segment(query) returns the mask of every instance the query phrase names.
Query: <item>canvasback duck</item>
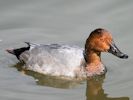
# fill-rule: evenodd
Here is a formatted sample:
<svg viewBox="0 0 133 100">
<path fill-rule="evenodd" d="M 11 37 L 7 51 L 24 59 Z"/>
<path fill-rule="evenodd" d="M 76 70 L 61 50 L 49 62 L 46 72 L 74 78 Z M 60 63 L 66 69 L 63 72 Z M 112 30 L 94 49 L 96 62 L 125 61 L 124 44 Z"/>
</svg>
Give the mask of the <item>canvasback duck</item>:
<svg viewBox="0 0 133 100">
<path fill-rule="evenodd" d="M 128 58 L 128 55 L 125 54 L 120 51 L 116 46 L 112 38 L 111 34 L 107 30 L 100 28 L 98 28 L 91 32 L 89 36 L 86 41 L 85 45 L 85 49 L 75 46 L 71 46 L 60 44 L 51 44 L 47 45 L 39 44 L 35 44 L 27 42 L 26 42 L 28 45 L 29 46 L 16 49 L 7 49 L 6 51 L 14 55 L 18 58 L 18 60 L 23 62 L 25 63 L 24 67 L 25 69 L 34 71 L 39 73 L 46 74 L 54 76 L 73 77 L 81 77 L 92 76 L 104 74 L 106 71 L 106 69 L 101 60 L 101 52 L 107 52 L 111 53 L 116 56 L 124 59 Z"/>
</svg>

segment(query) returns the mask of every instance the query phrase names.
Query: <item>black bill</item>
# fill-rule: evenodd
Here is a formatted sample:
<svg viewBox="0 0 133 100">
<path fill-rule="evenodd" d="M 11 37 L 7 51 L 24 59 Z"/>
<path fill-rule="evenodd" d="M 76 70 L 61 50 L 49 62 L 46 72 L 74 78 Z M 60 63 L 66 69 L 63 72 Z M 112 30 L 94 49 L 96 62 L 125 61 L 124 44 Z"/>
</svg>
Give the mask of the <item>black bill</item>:
<svg viewBox="0 0 133 100">
<path fill-rule="evenodd" d="M 116 56 L 123 59 L 127 59 L 128 57 L 128 55 L 121 52 L 117 47 L 113 41 L 110 45 L 110 50 L 109 48 L 108 52 L 111 53 Z"/>
</svg>

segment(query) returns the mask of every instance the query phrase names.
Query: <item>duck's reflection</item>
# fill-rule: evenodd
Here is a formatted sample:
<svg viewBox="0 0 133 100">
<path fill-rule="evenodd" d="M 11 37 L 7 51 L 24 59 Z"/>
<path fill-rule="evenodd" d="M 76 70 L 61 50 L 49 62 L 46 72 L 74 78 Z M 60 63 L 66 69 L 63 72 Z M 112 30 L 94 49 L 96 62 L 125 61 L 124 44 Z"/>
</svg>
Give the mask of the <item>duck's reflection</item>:
<svg viewBox="0 0 133 100">
<path fill-rule="evenodd" d="M 105 78 L 105 75 L 101 76 L 100 76 L 89 78 L 87 80 L 87 85 L 86 92 L 87 100 L 129 100 L 129 98 L 127 97 L 117 97 L 119 98 L 113 97 L 115 98 L 111 97 L 107 97 L 109 96 L 105 93 L 104 94 L 104 90 L 102 86 Z"/>
<path fill-rule="evenodd" d="M 35 77 L 36 82 L 38 85 L 42 85 L 51 87 L 60 88 L 71 88 L 75 87 L 83 82 L 83 80 L 67 80 L 62 78 L 62 79 L 57 77 L 53 77 L 46 75 L 44 75 L 31 71 L 24 70 L 22 67 L 23 65 L 22 63 L 18 63 L 15 65 L 13 66 L 16 67 L 18 71 L 20 71 L 25 74 L 33 77 L 34 79 Z M 105 93 L 104 94 L 104 90 L 102 86 L 105 78 L 105 75 L 101 76 L 100 76 L 89 78 L 85 81 L 87 81 L 86 92 L 86 94 L 87 100 L 129 100 L 129 98 L 127 97 L 117 97 L 119 98 L 113 97 L 115 98 L 111 97 L 107 97 L 109 96 Z"/>
</svg>

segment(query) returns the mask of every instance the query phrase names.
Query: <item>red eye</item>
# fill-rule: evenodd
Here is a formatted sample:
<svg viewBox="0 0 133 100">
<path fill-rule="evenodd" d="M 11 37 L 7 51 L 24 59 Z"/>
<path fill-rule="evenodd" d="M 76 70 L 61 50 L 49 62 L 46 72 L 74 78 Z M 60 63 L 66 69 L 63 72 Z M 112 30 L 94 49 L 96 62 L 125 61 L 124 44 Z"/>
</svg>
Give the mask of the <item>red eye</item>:
<svg viewBox="0 0 133 100">
<path fill-rule="evenodd" d="M 100 41 L 104 42 L 104 39 L 102 38 L 100 38 Z"/>
</svg>

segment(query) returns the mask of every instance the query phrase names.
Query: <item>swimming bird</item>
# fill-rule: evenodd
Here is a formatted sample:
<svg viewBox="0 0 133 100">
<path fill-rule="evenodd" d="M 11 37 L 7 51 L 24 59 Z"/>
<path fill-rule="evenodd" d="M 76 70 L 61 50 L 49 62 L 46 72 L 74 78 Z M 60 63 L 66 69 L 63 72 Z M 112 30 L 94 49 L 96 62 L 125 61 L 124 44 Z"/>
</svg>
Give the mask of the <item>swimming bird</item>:
<svg viewBox="0 0 133 100">
<path fill-rule="evenodd" d="M 39 73 L 46 74 L 53 76 L 68 77 L 76 78 L 87 77 L 85 76 L 89 77 L 97 75 L 101 75 L 105 73 L 106 71 L 106 69 L 101 60 L 101 52 L 107 52 L 111 53 L 116 56 L 120 58 L 127 59 L 128 57 L 128 55 L 123 53 L 118 49 L 113 40 L 111 33 L 105 29 L 101 28 L 98 28 L 93 31 L 92 31 L 87 39 L 85 44 L 85 48 L 81 48 L 77 46 L 72 46 L 61 44 L 47 44 L 49 45 L 41 44 L 37 44 L 26 42 L 26 43 L 28 46 L 16 49 L 7 49 L 6 51 L 11 54 L 15 55 L 18 59 L 20 61 L 25 63 L 24 67 L 25 69 L 34 71 Z"/>
</svg>

